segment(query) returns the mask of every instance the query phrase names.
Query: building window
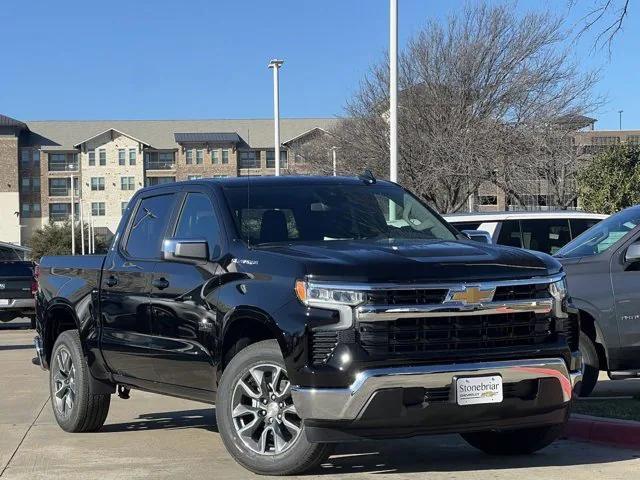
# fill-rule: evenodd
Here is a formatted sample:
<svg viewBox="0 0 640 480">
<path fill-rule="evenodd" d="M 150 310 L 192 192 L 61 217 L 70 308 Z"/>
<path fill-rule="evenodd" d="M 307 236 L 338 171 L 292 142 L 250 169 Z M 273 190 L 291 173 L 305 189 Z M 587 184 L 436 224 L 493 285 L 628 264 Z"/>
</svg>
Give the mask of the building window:
<svg viewBox="0 0 640 480">
<path fill-rule="evenodd" d="M 131 176 L 129 177 L 121 177 L 121 190 L 135 190 L 135 178 Z"/>
<path fill-rule="evenodd" d="M 255 151 L 242 151 L 240 153 L 239 164 L 240 168 L 260 168 L 260 161 L 259 152 Z"/>
<path fill-rule="evenodd" d="M 21 149 L 21 164 L 23 168 L 28 168 L 30 164 L 30 154 L 29 149 L 25 148 Z"/>
<path fill-rule="evenodd" d="M 129 149 L 129 165 L 132 166 L 136 165 L 137 158 L 137 154 L 136 149 Z"/>
<path fill-rule="evenodd" d="M 175 177 L 171 176 L 166 176 L 168 177 L 148 177 L 146 180 L 146 185 L 149 186 L 159 185 L 169 183 L 175 182 Z"/>
<path fill-rule="evenodd" d="M 41 207 L 40 203 L 35 203 L 33 204 L 32 205 L 32 211 L 34 215 L 35 216 L 39 216 L 41 213 Z"/>
<path fill-rule="evenodd" d="M 119 165 L 124 166 L 126 163 L 126 153 L 125 149 L 119 149 L 118 152 L 118 161 Z"/>
<path fill-rule="evenodd" d="M 212 150 L 211 152 L 211 156 L 212 164 L 217 164 L 219 163 L 218 150 Z"/>
<path fill-rule="evenodd" d="M 166 170 L 173 169 L 175 166 L 174 152 L 145 152 L 146 168 L 150 170 Z"/>
<path fill-rule="evenodd" d="M 39 168 L 40 164 L 40 151 L 38 150 L 33 150 L 33 162 L 35 167 Z"/>
<path fill-rule="evenodd" d="M 49 210 L 50 218 L 55 221 L 65 220 L 70 217 L 71 209 L 71 203 L 50 203 Z M 74 214 L 77 219 L 79 210 L 76 202 Z"/>
<path fill-rule="evenodd" d="M 196 150 L 196 164 L 200 165 L 203 164 L 204 156 L 204 150 L 200 149 Z"/>
<path fill-rule="evenodd" d="M 478 201 L 479 205 L 488 205 L 486 206 L 493 205 L 497 205 L 497 196 L 493 195 L 479 195 L 478 197 Z"/>
<path fill-rule="evenodd" d="M 69 178 L 50 178 L 49 181 L 49 196 L 70 196 L 70 188 L 71 182 Z M 76 188 L 76 194 L 77 192 L 77 178 L 74 178 L 74 185 Z"/>
<path fill-rule="evenodd" d="M 634 145 L 640 145 L 640 135 L 631 135 L 627 136 L 627 143 Z"/>
<path fill-rule="evenodd" d="M 77 155 L 74 153 L 53 153 L 49 155 L 49 161 L 48 163 L 49 171 L 76 171 L 78 167 L 77 162 Z"/>
<path fill-rule="evenodd" d="M 267 168 L 275 168 L 275 150 L 266 150 L 266 164 Z M 280 153 L 280 168 L 287 168 L 287 151 L 283 149 Z"/>
<path fill-rule="evenodd" d="M 122 202 L 121 203 L 121 215 L 124 215 L 127 208 L 129 202 L 128 201 L 124 201 Z"/>
<path fill-rule="evenodd" d="M 104 191 L 105 189 L 105 181 L 104 177 L 91 177 L 91 190 L 94 191 Z"/>
<path fill-rule="evenodd" d="M 88 162 L 89 166 L 95 166 L 95 150 L 90 150 L 88 153 Z"/>
<path fill-rule="evenodd" d="M 222 152 L 222 164 L 228 164 L 229 162 L 229 150 L 227 149 L 223 149 Z"/>
<path fill-rule="evenodd" d="M 211 178 L 227 178 L 230 176 L 228 175 L 215 175 Z"/>
<path fill-rule="evenodd" d="M 22 206 L 22 214 L 28 217 L 31 211 L 31 204 L 27 203 L 23 203 Z"/>
<path fill-rule="evenodd" d="M 39 177 L 36 177 L 32 178 L 32 190 L 35 192 L 40 192 L 41 186 L 41 181 Z"/>
<path fill-rule="evenodd" d="M 196 180 L 201 179 L 204 177 L 201 175 L 188 175 L 188 180 Z"/>
<path fill-rule="evenodd" d="M 106 150 L 104 149 L 99 149 L 99 165 L 101 166 L 105 166 L 106 164 Z"/>
<path fill-rule="evenodd" d="M 91 205 L 91 210 L 92 216 L 105 216 L 105 203 L 103 202 L 92 202 Z"/>
<path fill-rule="evenodd" d="M 620 137 L 614 136 L 596 136 L 592 137 L 592 144 L 595 145 L 614 145 L 620 143 Z"/>
<path fill-rule="evenodd" d="M 21 182 L 22 191 L 24 192 L 28 192 L 30 190 L 31 186 L 31 181 L 30 177 L 22 177 Z"/>
<path fill-rule="evenodd" d="M 192 149 L 188 149 L 187 151 L 186 149 L 186 164 L 192 164 L 193 162 L 193 151 Z"/>
</svg>

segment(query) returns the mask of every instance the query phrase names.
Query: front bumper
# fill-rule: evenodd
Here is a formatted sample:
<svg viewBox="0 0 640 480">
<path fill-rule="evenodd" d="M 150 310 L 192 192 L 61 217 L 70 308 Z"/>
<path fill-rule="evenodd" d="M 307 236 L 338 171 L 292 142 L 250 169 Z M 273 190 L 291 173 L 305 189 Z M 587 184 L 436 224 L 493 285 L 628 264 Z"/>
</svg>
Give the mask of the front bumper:
<svg viewBox="0 0 640 480">
<path fill-rule="evenodd" d="M 444 401 L 450 406 L 455 405 L 455 394 L 452 388 L 454 377 L 501 375 L 504 384 L 516 384 L 523 381 L 534 380 L 547 389 L 553 388 L 557 394 L 551 396 L 556 400 L 545 402 L 545 408 L 562 407 L 570 402 L 575 387 L 581 382 L 582 376 L 580 355 L 577 351 L 573 356 L 569 369 L 562 358 L 554 358 L 468 363 L 396 367 L 367 370 L 358 374 L 354 382 L 348 388 L 306 388 L 297 386 L 292 388 L 293 401 L 301 418 L 306 421 L 357 421 L 366 416 L 368 408 L 376 403 L 376 396 L 382 398 L 388 391 L 421 388 L 426 390 L 450 388 L 450 394 Z M 429 409 L 428 402 L 424 402 L 424 408 Z"/>
</svg>

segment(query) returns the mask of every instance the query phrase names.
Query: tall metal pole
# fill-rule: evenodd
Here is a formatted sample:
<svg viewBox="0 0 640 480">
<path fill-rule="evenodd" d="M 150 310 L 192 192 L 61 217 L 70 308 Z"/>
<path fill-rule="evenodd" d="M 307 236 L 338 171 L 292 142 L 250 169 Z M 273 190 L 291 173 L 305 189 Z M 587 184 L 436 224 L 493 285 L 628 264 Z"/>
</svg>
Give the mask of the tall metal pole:
<svg viewBox="0 0 640 480">
<path fill-rule="evenodd" d="M 96 253 L 95 252 L 95 246 L 94 231 L 93 218 L 93 214 L 91 211 L 89 219 L 89 250 L 90 254 Z"/>
<path fill-rule="evenodd" d="M 272 59 L 268 65 L 269 68 L 273 70 L 273 86 L 274 108 L 274 142 L 275 164 L 275 175 L 280 176 L 280 123 L 279 100 L 279 70 L 284 62 L 282 60 Z"/>
<path fill-rule="evenodd" d="M 75 250 L 75 208 L 74 204 L 75 200 L 74 195 L 74 177 L 72 172 L 70 175 L 71 199 L 71 255 L 75 255 L 76 251 Z"/>
<path fill-rule="evenodd" d="M 619 130 L 622 130 L 622 116 L 623 110 L 620 110 L 618 111 L 619 115 Z"/>
<path fill-rule="evenodd" d="M 85 245 L 84 224 L 84 211 L 82 197 L 80 197 L 79 201 L 80 219 L 80 223 L 79 221 L 81 233 L 81 254 L 85 256 Z"/>
<path fill-rule="evenodd" d="M 333 171 L 333 175 L 335 178 L 336 174 L 336 169 L 337 165 L 336 156 L 336 146 L 332 147 L 332 153 Z"/>
<path fill-rule="evenodd" d="M 389 51 L 390 73 L 390 89 L 389 93 L 390 101 L 390 109 L 389 113 L 390 127 L 390 180 L 397 183 L 398 175 L 398 155 L 397 132 L 397 99 L 398 89 L 397 85 L 398 73 L 398 62 L 397 58 L 398 50 L 398 0 L 390 0 L 390 47 Z"/>
</svg>

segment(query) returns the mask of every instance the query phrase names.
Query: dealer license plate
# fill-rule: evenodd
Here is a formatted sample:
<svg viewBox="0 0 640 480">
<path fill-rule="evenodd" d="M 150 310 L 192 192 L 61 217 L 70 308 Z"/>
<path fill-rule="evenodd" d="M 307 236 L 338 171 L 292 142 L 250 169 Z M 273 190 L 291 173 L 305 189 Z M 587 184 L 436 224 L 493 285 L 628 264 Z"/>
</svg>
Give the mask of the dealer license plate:
<svg viewBox="0 0 640 480">
<path fill-rule="evenodd" d="M 503 390 L 502 377 L 499 375 L 475 377 L 460 377 L 456 379 L 456 399 L 458 405 L 468 405 L 494 403 L 500 403 L 503 399 Z"/>
</svg>

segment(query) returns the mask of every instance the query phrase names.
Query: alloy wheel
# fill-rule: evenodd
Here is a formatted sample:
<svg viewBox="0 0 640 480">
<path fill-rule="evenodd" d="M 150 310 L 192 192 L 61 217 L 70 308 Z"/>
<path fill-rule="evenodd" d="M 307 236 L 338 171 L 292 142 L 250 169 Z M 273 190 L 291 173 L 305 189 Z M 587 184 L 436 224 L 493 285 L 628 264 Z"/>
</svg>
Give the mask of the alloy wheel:
<svg viewBox="0 0 640 480">
<path fill-rule="evenodd" d="M 76 397 L 75 368 L 71 355 L 65 346 L 61 346 L 57 352 L 52 370 L 53 372 L 54 402 L 56 410 L 61 416 L 65 418 L 69 416 L 73 408 Z"/>
<path fill-rule="evenodd" d="M 262 364 L 250 368 L 237 382 L 233 392 L 232 401 L 232 420 L 237 433 L 244 445 L 256 453 L 263 455 L 274 455 L 282 453 L 289 449 L 297 440 L 302 430 L 302 422 L 296 411 L 291 395 L 291 384 L 284 369 L 276 365 L 268 364 Z"/>
</svg>

